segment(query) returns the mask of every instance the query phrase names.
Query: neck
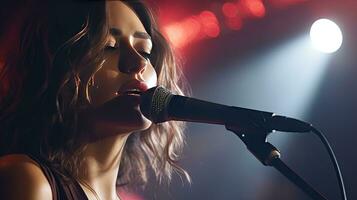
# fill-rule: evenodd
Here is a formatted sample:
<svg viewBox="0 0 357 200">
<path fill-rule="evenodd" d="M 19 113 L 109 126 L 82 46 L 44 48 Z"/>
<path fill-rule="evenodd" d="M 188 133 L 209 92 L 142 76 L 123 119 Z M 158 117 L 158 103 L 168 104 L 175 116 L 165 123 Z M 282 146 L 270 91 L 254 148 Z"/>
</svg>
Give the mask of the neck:
<svg viewBox="0 0 357 200">
<path fill-rule="evenodd" d="M 117 177 L 119 170 L 121 158 L 124 146 L 127 139 L 130 134 L 128 133 L 113 136 L 102 139 L 88 144 L 88 147 L 85 149 L 84 154 L 85 159 L 81 167 L 82 171 L 79 177 L 81 185 L 83 189 L 89 198 L 94 197 L 95 200 L 95 194 L 89 189 L 93 189 L 100 199 L 117 199 L 116 183 Z M 83 185 L 88 184 L 90 188 Z"/>
</svg>

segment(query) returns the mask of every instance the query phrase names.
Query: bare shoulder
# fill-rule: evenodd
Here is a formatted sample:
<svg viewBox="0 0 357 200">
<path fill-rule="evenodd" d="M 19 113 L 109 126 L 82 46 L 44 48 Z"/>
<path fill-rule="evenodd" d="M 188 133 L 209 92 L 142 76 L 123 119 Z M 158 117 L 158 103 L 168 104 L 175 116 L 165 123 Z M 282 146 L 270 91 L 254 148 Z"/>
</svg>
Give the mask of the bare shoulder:
<svg viewBox="0 0 357 200">
<path fill-rule="evenodd" d="M 22 154 L 13 154 L 0 157 L 0 199 L 6 199 L 11 200 L 20 199 L 37 200 L 41 199 L 46 200 L 52 200 L 52 193 L 50 185 L 47 179 L 39 166 L 36 162 L 26 155 Z"/>
</svg>

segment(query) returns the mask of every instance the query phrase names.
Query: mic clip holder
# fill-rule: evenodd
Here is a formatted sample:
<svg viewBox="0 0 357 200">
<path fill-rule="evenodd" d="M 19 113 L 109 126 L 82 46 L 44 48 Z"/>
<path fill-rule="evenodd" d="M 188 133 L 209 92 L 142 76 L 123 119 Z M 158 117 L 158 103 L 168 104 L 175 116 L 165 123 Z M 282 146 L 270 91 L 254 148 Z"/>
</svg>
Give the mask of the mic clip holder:
<svg viewBox="0 0 357 200">
<path fill-rule="evenodd" d="M 231 131 L 235 133 L 245 144 L 250 152 L 264 165 L 267 166 L 272 166 L 271 164 L 274 159 L 280 158 L 280 151 L 274 146 L 268 142 L 267 141 L 267 136 L 271 133 L 266 131 L 262 130 L 255 129 L 248 132 L 234 126 L 228 124 L 227 126 L 226 124 L 226 129 Z"/>
<path fill-rule="evenodd" d="M 273 131 L 262 128 L 261 126 L 256 126 L 249 128 L 243 128 L 238 127 L 236 123 L 229 123 L 225 124 L 226 129 L 233 132 L 244 142 L 248 149 L 263 165 L 267 166 L 271 166 L 275 168 L 293 183 L 297 186 L 313 199 L 318 200 L 327 200 L 323 195 L 318 192 L 310 185 L 303 179 L 285 164 L 280 158 L 280 151 L 274 146 L 267 141 L 267 136 Z"/>
</svg>

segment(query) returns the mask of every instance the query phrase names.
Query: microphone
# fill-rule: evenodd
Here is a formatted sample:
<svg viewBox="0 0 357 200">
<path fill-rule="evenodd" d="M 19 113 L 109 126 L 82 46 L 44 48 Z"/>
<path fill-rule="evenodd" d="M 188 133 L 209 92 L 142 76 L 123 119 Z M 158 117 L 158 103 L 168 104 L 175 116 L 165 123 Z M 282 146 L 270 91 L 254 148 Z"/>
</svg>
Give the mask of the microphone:
<svg viewBox="0 0 357 200">
<path fill-rule="evenodd" d="M 261 131 L 270 132 L 274 131 L 295 132 L 309 132 L 311 129 L 311 124 L 292 118 L 276 115 L 274 113 L 224 105 L 201 100 L 184 96 L 172 94 L 169 90 L 161 86 L 157 86 L 149 89 L 141 94 L 141 98 L 140 109 L 144 116 L 156 124 L 172 120 L 214 124 L 220 124 L 232 127 L 233 126 L 242 131 Z"/>
</svg>

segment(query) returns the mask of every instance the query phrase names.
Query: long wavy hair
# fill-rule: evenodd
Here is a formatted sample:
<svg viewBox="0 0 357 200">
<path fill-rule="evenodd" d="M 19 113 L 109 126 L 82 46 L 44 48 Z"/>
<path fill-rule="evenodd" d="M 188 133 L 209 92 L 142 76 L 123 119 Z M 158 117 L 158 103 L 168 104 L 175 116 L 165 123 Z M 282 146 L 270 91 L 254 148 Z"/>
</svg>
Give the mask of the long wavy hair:
<svg viewBox="0 0 357 200">
<path fill-rule="evenodd" d="M 25 153 L 38 156 L 53 164 L 69 178 L 78 178 L 78 167 L 83 160 L 81 156 L 87 145 L 81 139 L 81 133 L 85 132 L 85 124 L 81 123 L 81 112 L 92 107 L 88 90 L 91 79 L 102 66 L 104 59 L 103 54 L 107 37 L 109 32 L 105 1 L 83 2 L 53 2 L 45 4 L 41 0 L 37 4 L 33 4 L 29 13 L 22 25 L 18 43 L 6 57 L 4 66 L 0 67 L 0 156 L 13 153 Z M 167 122 L 159 124 L 152 124 L 148 130 L 132 133 L 128 138 L 123 151 L 119 174 L 117 181 L 118 185 L 145 184 L 148 180 L 148 169 L 152 169 L 157 179 L 169 183 L 173 172 L 178 172 L 190 181 L 188 173 L 177 164 L 185 142 L 184 130 L 186 125 L 182 122 Z M 159 31 L 153 15 L 146 5 L 140 1 L 134 0 L 123 0 L 135 12 L 152 38 L 153 44 L 151 61 L 158 75 L 158 84 L 164 86 L 177 94 L 187 95 L 189 88 L 168 43 Z M 92 74 L 88 78 L 82 74 Z"/>
</svg>

